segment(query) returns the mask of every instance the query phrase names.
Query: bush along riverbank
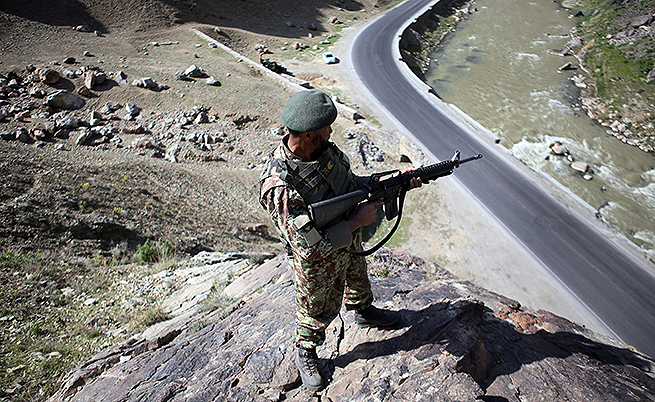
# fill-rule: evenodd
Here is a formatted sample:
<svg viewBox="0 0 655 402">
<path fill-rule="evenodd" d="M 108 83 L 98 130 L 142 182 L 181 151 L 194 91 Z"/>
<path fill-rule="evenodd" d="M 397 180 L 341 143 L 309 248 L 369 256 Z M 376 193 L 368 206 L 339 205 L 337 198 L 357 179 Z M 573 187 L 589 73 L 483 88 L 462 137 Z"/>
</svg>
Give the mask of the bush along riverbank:
<svg viewBox="0 0 655 402">
<path fill-rule="evenodd" d="M 607 132 L 624 142 L 638 147 L 646 152 L 655 153 L 655 13 L 655 0 L 640 1 L 634 0 L 619 1 L 579 0 L 566 0 L 561 4 L 570 10 L 572 16 L 581 20 L 572 31 L 572 38 L 567 44 L 568 49 L 574 53 L 587 77 L 577 76 L 574 81 L 582 90 L 580 100 L 588 115 L 602 125 L 608 128 Z"/>
</svg>

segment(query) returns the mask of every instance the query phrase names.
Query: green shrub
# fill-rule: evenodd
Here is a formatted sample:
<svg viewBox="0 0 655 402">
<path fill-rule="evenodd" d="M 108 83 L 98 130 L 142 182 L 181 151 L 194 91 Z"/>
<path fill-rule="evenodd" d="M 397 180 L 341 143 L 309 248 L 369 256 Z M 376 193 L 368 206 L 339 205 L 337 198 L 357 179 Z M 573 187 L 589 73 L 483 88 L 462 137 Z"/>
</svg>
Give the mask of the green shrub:
<svg viewBox="0 0 655 402">
<path fill-rule="evenodd" d="M 139 261 L 147 263 L 154 262 L 159 262 L 166 258 L 171 257 L 174 253 L 173 247 L 166 241 L 161 238 L 159 238 L 157 242 L 152 242 L 148 239 L 144 244 L 137 246 L 136 259 Z"/>
</svg>

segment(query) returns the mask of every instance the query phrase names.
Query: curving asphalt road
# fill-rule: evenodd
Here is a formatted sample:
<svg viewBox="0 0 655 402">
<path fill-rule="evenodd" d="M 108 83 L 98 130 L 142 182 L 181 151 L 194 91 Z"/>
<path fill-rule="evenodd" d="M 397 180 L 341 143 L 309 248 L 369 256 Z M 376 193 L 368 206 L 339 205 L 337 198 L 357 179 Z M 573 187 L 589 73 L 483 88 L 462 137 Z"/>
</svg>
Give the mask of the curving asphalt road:
<svg viewBox="0 0 655 402">
<path fill-rule="evenodd" d="M 423 148 L 439 160 L 449 159 L 455 149 L 460 149 L 464 158 L 482 151 L 484 158 L 466 165 L 456 171 L 454 176 L 475 197 L 554 275 L 618 338 L 655 358 L 655 277 L 646 262 L 638 260 L 634 255 L 608 238 L 602 231 L 556 200 L 529 175 L 513 166 L 500 152 L 491 152 L 481 139 L 449 117 L 416 81 L 407 78 L 406 70 L 393 47 L 402 28 L 435 0 L 409 0 L 392 9 L 365 28 L 352 42 L 349 61 L 351 68 L 378 105 L 395 119 L 402 129 L 421 144 Z"/>
</svg>

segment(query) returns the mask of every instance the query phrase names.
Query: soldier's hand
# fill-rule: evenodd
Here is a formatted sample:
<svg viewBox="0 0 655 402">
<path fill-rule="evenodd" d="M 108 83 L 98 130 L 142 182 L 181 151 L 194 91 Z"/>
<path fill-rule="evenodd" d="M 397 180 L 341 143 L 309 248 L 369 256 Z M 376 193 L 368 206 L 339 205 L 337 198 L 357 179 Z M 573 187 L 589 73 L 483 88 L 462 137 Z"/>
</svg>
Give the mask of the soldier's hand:
<svg viewBox="0 0 655 402">
<path fill-rule="evenodd" d="M 347 222 L 351 232 L 361 227 L 371 224 L 375 220 L 378 209 L 379 211 L 379 207 L 382 203 L 382 200 L 378 200 L 360 204 L 356 209 L 355 213 Z"/>
<path fill-rule="evenodd" d="M 423 183 L 422 182 L 421 178 L 420 177 L 418 178 L 412 178 L 410 181 L 410 185 L 409 189 L 412 190 L 410 189 L 421 187 Z M 418 167 L 412 166 L 407 168 L 406 168 L 401 171 L 402 174 L 412 171 L 413 171 L 418 169 Z"/>
</svg>

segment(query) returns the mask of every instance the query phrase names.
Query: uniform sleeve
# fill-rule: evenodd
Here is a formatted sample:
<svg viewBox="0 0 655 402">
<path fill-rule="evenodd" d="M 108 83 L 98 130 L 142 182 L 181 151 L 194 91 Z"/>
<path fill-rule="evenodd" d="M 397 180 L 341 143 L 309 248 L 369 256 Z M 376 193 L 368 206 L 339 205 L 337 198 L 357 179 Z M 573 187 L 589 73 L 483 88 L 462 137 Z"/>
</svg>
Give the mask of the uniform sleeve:
<svg viewBox="0 0 655 402">
<path fill-rule="evenodd" d="M 286 186 L 275 186 L 265 193 L 264 200 L 269 214 L 281 237 L 290 245 L 295 256 L 305 260 L 318 260 L 323 259 L 335 250 L 349 246 L 352 242 L 352 235 L 345 220 L 319 232 L 309 217 L 307 206 L 298 192 Z"/>
</svg>

